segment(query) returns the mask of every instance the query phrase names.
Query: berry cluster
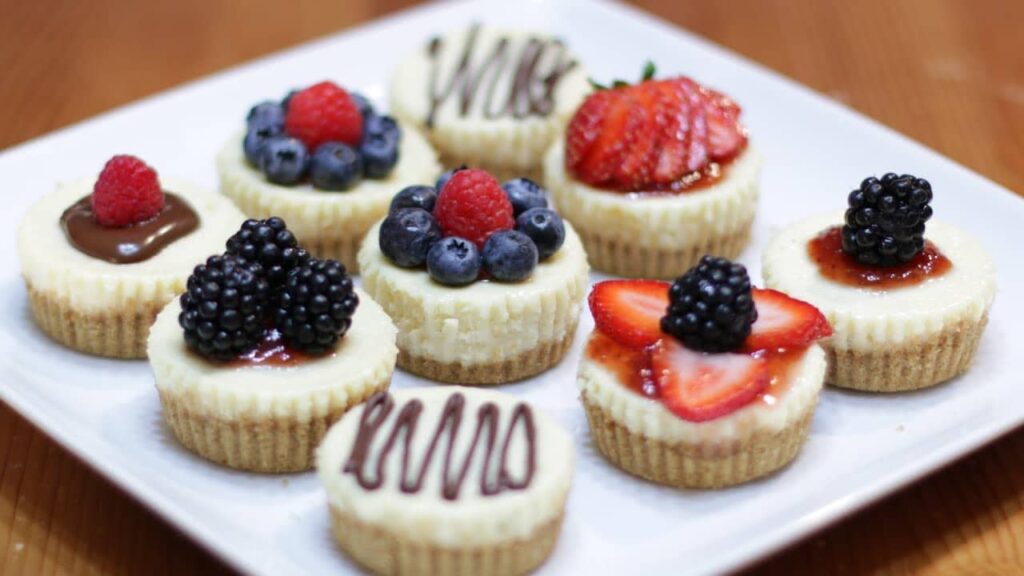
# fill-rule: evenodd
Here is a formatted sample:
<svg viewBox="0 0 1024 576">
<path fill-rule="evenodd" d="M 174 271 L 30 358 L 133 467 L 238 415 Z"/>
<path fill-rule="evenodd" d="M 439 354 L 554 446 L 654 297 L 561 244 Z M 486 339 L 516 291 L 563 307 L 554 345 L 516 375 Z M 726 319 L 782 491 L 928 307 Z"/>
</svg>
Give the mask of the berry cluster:
<svg viewBox="0 0 1024 576">
<path fill-rule="evenodd" d="M 247 132 L 243 142 L 243 152 L 248 162 L 261 170 L 269 181 L 282 185 L 293 185 L 307 179 L 317 189 L 333 191 L 349 190 L 365 178 L 379 179 L 388 176 L 398 162 L 401 130 L 393 118 L 377 114 L 372 105 L 361 95 L 347 92 L 331 82 L 321 82 L 303 90 L 291 92 L 281 103 L 269 101 L 258 104 L 251 109 L 247 118 Z"/>
<path fill-rule="evenodd" d="M 322 354 L 331 348 L 349 328 L 359 300 L 344 266 L 334 260 L 320 260 L 312 257 L 300 246 L 281 218 L 273 217 L 265 220 L 249 220 L 228 240 L 225 254 L 211 257 L 195 269 L 180 300 L 182 309 L 179 319 L 188 346 L 205 357 L 224 362 L 256 348 L 264 338 L 268 329 L 276 328 L 291 347 L 312 354 Z"/>
<path fill-rule="evenodd" d="M 887 173 L 880 179 L 873 177 L 866 178 L 857 189 L 850 193 L 848 200 L 849 207 L 845 214 L 845 224 L 842 229 L 842 247 L 845 252 L 862 264 L 888 266 L 906 263 L 915 257 L 924 247 L 925 223 L 932 217 L 932 209 L 929 204 L 933 196 L 929 181 L 906 174 L 899 176 L 893 173 Z"/>
<path fill-rule="evenodd" d="M 486 171 L 463 167 L 446 171 L 434 186 L 409 186 L 393 197 L 388 216 L 380 227 L 379 244 L 382 252 L 398 266 L 408 268 L 425 266 L 432 279 L 443 285 L 460 286 L 472 283 L 485 271 L 489 277 L 502 282 L 518 282 L 529 277 L 539 261 L 547 259 L 561 247 L 565 238 L 565 227 L 559 215 L 547 207 L 546 192 L 534 182 L 524 178 L 515 179 L 501 184 Z"/>
<path fill-rule="evenodd" d="M 669 304 L 666 315 L 661 320 L 661 330 L 674 336 L 690 349 L 709 352 L 718 352 L 734 350 L 742 346 L 751 332 L 751 327 L 758 315 L 753 301 L 751 282 L 745 267 L 724 258 L 704 256 L 699 264 L 677 279 L 669 289 Z"/>
</svg>

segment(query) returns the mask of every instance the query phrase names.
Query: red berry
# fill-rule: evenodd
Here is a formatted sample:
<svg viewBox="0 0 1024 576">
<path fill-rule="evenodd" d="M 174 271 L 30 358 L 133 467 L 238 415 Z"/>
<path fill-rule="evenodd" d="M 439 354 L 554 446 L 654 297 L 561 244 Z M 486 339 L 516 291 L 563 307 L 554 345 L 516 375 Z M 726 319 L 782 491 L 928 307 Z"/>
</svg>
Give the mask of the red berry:
<svg viewBox="0 0 1024 576">
<path fill-rule="evenodd" d="M 745 354 L 729 353 L 704 353 L 691 350 L 673 338 L 667 336 L 649 349 L 652 375 L 662 402 L 671 411 L 685 420 L 696 422 L 708 421 L 733 412 L 755 400 L 770 384 L 771 376 L 766 360 L 762 357 Z"/>
<path fill-rule="evenodd" d="M 161 212 L 164 206 L 164 195 L 155 171 L 138 158 L 130 155 L 116 155 L 108 161 L 101 172 L 95 184 L 91 198 L 92 210 L 96 221 L 103 226 L 112 227 L 123 227 L 143 222 L 152 218 Z"/>
<path fill-rule="evenodd" d="M 514 226 L 513 208 L 507 196 L 496 179 L 486 171 L 478 169 L 465 169 L 455 172 L 439 193 L 433 213 L 445 236 L 458 236 L 475 243 L 481 250 L 488 237 L 499 230 L 511 230 Z"/>
<path fill-rule="evenodd" d="M 651 280 L 609 280 L 596 283 L 588 298 L 588 303 L 596 324 L 597 330 L 621 344 L 633 348 L 642 348 L 655 343 L 664 336 L 660 328 L 660 321 L 669 304 L 669 283 Z"/>
<path fill-rule="evenodd" d="M 783 293 L 769 289 L 753 289 L 752 294 L 758 317 L 751 327 L 751 333 L 745 342 L 745 349 L 752 351 L 770 349 L 806 347 L 816 340 L 831 336 L 832 329 L 828 321 L 818 309 L 809 303 L 792 298 Z"/>
<path fill-rule="evenodd" d="M 340 142 L 356 147 L 361 141 L 363 126 L 363 118 L 356 103 L 345 90 L 331 82 L 325 81 L 307 88 L 293 95 L 289 101 L 285 122 L 285 133 L 304 142 L 311 155 L 324 141 Z"/>
<path fill-rule="evenodd" d="M 595 186 L 626 191 L 670 188 L 683 182 L 691 173 L 703 169 L 712 161 L 725 161 L 737 156 L 746 144 L 746 134 L 739 122 L 740 109 L 732 100 L 685 77 L 662 80 L 647 80 L 636 85 L 600 90 L 586 99 L 569 124 L 566 137 L 566 166 L 579 180 Z"/>
</svg>

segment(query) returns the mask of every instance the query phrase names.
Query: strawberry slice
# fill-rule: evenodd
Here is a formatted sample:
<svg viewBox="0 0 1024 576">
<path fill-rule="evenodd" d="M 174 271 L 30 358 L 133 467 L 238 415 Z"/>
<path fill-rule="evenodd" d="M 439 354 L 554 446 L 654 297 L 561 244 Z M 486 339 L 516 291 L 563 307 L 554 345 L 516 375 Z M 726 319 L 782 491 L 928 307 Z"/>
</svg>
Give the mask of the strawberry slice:
<svg viewBox="0 0 1024 576">
<path fill-rule="evenodd" d="M 755 288 L 751 291 L 758 316 L 752 327 L 751 333 L 745 342 L 745 348 L 750 351 L 770 349 L 805 347 L 818 339 L 830 336 L 833 330 L 824 315 L 814 306 L 806 302 L 792 298 L 776 290 Z"/>
<path fill-rule="evenodd" d="M 623 345 L 634 348 L 641 348 L 651 345 L 663 337 L 660 327 L 660 321 L 667 311 L 669 283 L 650 280 L 610 280 L 595 284 L 588 298 L 588 303 L 598 330 Z"/>
<path fill-rule="evenodd" d="M 738 105 L 726 96 L 712 90 L 704 89 L 704 95 L 706 103 L 708 134 L 708 144 L 710 157 L 716 161 L 723 162 L 733 158 L 741 151 L 746 144 L 747 138 L 745 131 L 739 122 L 740 109 Z"/>
<path fill-rule="evenodd" d="M 729 414 L 755 400 L 768 386 L 771 378 L 767 363 L 763 357 L 732 353 L 704 353 L 691 350 L 672 338 L 664 338 L 649 350 L 653 377 L 663 404 L 676 415 L 688 421 L 703 422 Z"/>
</svg>

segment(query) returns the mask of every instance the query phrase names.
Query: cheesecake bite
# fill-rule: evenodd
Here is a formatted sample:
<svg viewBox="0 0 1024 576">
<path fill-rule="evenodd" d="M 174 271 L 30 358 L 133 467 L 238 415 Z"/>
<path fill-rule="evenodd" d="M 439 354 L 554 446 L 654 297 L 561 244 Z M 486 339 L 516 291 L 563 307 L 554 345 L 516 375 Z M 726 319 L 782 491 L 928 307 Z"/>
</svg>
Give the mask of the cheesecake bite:
<svg viewBox="0 0 1024 576">
<path fill-rule="evenodd" d="M 661 484 L 691 488 L 721 488 L 753 480 L 783 467 L 794 459 L 807 438 L 826 368 L 824 353 L 816 342 L 832 333 L 828 323 L 816 308 L 779 292 L 752 288 L 744 267 L 721 258 L 704 257 L 698 265 L 672 283 L 652 280 L 613 280 L 596 283 L 588 299 L 595 323 L 580 364 L 578 382 L 592 436 L 599 451 L 613 464 L 630 473 Z"/>
<path fill-rule="evenodd" d="M 276 216 L 283 218 L 311 253 L 319 257 L 340 260 L 351 272 L 356 270 L 356 254 L 361 240 L 370 226 L 385 214 L 394 190 L 412 183 L 433 180 L 440 170 L 435 152 L 419 133 L 400 124 L 392 117 L 379 113 L 365 97 L 327 81 L 290 93 L 282 102 L 268 101 L 255 105 L 247 115 L 245 132 L 231 139 L 218 154 L 217 163 L 222 192 L 229 197 L 250 217 L 261 218 Z"/>
<path fill-rule="evenodd" d="M 900 392 L 930 387 L 953 378 L 969 369 L 984 328 L 996 289 L 994 263 L 984 247 L 969 234 L 949 224 L 932 219 L 932 186 L 926 179 L 890 173 L 878 178 L 868 177 L 849 195 L 847 212 L 814 216 L 787 227 L 769 243 L 761 259 L 765 284 L 816 304 L 831 322 L 836 333 L 822 344 L 829 357 L 828 383 L 840 387 L 873 392 Z"/>
<path fill-rule="evenodd" d="M 195 261 L 218 249 L 244 217 L 226 198 L 183 181 L 159 176 L 156 171 L 135 156 L 121 155 L 111 158 L 97 177 L 62 183 L 30 208 L 17 229 L 17 250 L 34 320 L 44 333 L 62 345 L 85 353 L 118 358 L 145 358 L 147 333 L 161 308 L 182 290 Z"/>
</svg>

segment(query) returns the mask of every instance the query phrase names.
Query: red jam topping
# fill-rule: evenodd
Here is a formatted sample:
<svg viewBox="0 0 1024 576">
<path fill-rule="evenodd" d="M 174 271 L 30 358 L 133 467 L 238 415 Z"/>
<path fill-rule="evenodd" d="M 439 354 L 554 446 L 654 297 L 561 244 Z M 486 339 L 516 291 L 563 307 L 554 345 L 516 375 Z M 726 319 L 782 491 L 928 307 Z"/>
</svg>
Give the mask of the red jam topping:
<svg viewBox="0 0 1024 576">
<path fill-rule="evenodd" d="M 897 288 L 916 285 L 929 278 L 938 277 L 947 272 L 952 266 L 951 261 L 942 254 L 934 244 L 926 240 L 923 250 L 907 263 L 897 266 L 875 266 L 859 263 L 845 253 L 842 248 L 842 240 L 841 227 L 835 226 L 826 230 L 810 241 L 807 248 L 809 257 L 817 264 L 819 272 L 825 277 L 833 281 L 850 286 L 878 288 Z"/>
<path fill-rule="evenodd" d="M 275 329 L 269 329 L 260 343 L 255 349 L 231 361 L 229 365 L 234 367 L 258 365 L 262 366 L 285 367 L 298 365 L 316 358 L 300 350 L 294 349 L 285 342 L 281 333 Z"/>
<path fill-rule="evenodd" d="M 651 375 L 650 363 L 644 350 L 625 346 L 596 330 L 588 341 L 585 353 L 587 357 L 614 373 L 618 382 L 636 394 L 655 399 L 660 398 L 658 387 Z M 769 386 L 757 397 L 762 402 L 771 406 L 789 388 L 795 365 L 803 358 L 806 348 L 790 350 L 782 349 L 767 351 L 759 351 L 754 353 L 765 358 L 771 378 Z"/>
</svg>

